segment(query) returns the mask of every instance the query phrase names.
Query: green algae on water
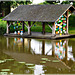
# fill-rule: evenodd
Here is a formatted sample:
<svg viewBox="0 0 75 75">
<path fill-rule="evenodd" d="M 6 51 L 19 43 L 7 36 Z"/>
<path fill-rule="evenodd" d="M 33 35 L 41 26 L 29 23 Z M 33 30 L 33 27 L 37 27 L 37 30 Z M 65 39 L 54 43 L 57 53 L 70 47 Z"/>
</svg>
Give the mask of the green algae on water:
<svg viewBox="0 0 75 75">
<path fill-rule="evenodd" d="M 59 60 L 54 60 L 51 62 L 59 62 Z"/>
<path fill-rule="evenodd" d="M 45 64 L 47 62 L 45 61 L 40 61 L 41 64 Z"/>
<path fill-rule="evenodd" d="M 4 59 L 7 61 L 13 61 L 15 59 Z"/>
<path fill-rule="evenodd" d="M 25 64 L 27 62 L 19 62 L 17 63 Z"/>
<path fill-rule="evenodd" d="M 10 69 L 3 69 L 0 71 L 10 71 Z"/>
<path fill-rule="evenodd" d="M 33 66 L 35 64 L 24 64 L 28 66 Z"/>
</svg>

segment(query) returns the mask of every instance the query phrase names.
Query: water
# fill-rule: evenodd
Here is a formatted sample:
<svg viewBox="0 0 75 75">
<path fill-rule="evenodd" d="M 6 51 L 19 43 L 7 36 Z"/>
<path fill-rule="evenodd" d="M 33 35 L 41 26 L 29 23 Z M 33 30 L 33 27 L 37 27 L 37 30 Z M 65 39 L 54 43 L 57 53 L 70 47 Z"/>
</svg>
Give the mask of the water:
<svg viewBox="0 0 75 75">
<path fill-rule="evenodd" d="M 75 43 L 74 45 L 75 41 L 75 38 L 68 39 L 58 40 L 50 40 L 38 39 L 22 38 L 14 38 L 2 37 L 1 35 L 0 40 L 0 74 L 6 75 L 9 74 L 11 75 L 16 74 L 33 74 L 35 75 L 44 74 L 42 75 L 47 74 L 75 74 Z"/>
</svg>

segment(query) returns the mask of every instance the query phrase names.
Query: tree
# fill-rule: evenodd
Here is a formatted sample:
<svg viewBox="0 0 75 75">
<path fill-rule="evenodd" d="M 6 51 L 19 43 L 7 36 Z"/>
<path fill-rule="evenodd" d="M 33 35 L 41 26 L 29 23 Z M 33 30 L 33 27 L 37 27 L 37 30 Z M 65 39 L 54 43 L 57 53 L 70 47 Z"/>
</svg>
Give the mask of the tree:
<svg viewBox="0 0 75 75">
<path fill-rule="evenodd" d="M 68 1 L 64 1 L 60 4 L 70 4 L 70 2 Z"/>
<path fill-rule="evenodd" d="M 32 3 L 31 1 L 13 1 L 11 4 L 12 9 L 13 8 L 18 6 L 19 5 L 28 5 Z"/>
<path fill-rule="evenodd" d="M 75 8 L 75 2 L 74 0 L 73 5 Z"/>
<path fill-rule="evenodd" d="M 44 1 L 46 2 L 40 3 L 40 5 L 43 4 L 58 4 L 60 2 L 58 1 Z"/>
<path fill-rule="evenodd" d="M 0 13 L 2 13 L 1 17 L 2 16 L 4 16 L 10 13 L 11 11 L 11 7 L 14 8 L 20 5 L 27 5 L 32 3 L 29 1 L 1 1 L 0 4 Z"/>
</svg>

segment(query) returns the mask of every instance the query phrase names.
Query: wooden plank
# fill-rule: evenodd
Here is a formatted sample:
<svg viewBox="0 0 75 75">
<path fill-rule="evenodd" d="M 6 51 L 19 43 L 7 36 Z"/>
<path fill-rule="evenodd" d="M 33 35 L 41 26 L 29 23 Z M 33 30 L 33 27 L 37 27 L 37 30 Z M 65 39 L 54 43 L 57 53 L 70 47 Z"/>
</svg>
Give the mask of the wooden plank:
<svg viewBox="0 0 75 75">
<path fill-rule="evenodd" d="M 42 22 L 42 34 L 45 34 L 45 22 Z"/>
</svg>

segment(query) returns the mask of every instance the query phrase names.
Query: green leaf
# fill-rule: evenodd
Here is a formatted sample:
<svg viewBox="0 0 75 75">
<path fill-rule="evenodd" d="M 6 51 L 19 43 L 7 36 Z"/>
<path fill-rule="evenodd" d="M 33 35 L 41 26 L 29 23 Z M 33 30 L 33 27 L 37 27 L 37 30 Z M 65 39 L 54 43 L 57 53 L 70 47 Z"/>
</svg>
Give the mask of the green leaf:
<svg viewBox="0 0 75 75">
<path fill-rule="evenodd" d="M 4 59 L 7 61 L 13 61 L 15 59 Z"/>
<path fill-rule="evenodd" d="M 33 66 L 35 64 L 24 64 L 28 66 Z"/>
<path fill-rule="evenodd" d="M 0 64 L 1 63 L 7 62 L 4 60 L 0 60 Z"/>
<path fill-rule="evenodd" d="M 45 64 L 47 62 L 45 61 L 40 61 L 41 64 Z"/>
<path fill-rule="evenodd" d="M 19 62 L 17 63 L 25 64 L 27 62 Z"/>
<path fill-rule="evenodd" d="M 36 67 L 27 67 L 30 69 L 34 69 Z"/>
<path fill-rule="evenodd" d="M 3 69 L 0 71 L 10 71 L 10 69 Z"/>
<path fill-rule="evenodd" d="M 41 58 L 41 60 L 48 60 L 48 58 Z"/>
<path fill-rule="evenodd" d="M 59 62 L 59 60 L 54 60 L 51 62 Z"/>
</svg>

